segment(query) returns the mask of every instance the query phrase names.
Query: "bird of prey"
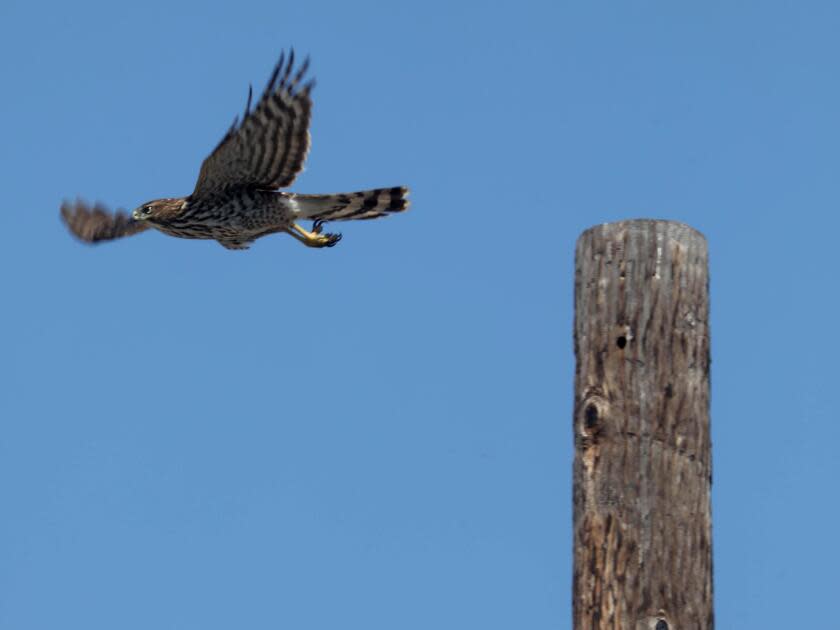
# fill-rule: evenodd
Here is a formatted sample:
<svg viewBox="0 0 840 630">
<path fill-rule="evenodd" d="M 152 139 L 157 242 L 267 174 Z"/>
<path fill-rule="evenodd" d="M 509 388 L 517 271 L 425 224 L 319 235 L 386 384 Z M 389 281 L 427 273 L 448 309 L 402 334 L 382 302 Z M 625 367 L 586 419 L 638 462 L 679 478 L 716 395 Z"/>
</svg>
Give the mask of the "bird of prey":
<svg viewBox="0 0 840 630">
<path fill-rule="evenodd" d="M 61 214 L 69 230 L 82 241 L 92 243 L 120 238 L 152 228 L 173 236 L 195 239 L 214 239 L 228 249 L 247 249 L 254 240 L 270 234 L 285 232 L 309 247 L 332 247 L 342 235 L 323 233 L 324 222 L 375 218 L 408 209 L 408 189 L 402 186 L 336 194 L 300 194 L 275 190 L 290 185 L 302 170 L 310 145 L 311 92 L 315 81 L 303 81 L 309 64 L 308 58 L 296 70 L 293 51 L 281 56 L 259 101 L 251 110 L 251 91 L 241 123 L 238 117 L 212 153 L 203 161 L 194 191 L 187 197 L 158 199 L 144 203 L 129 215 L 122 211 L 111 213 L 100 205 L 91 207 L 80 201 L 62 204 Z M 310 231 L 298 224 L 306 219 L 314 222 Z"/>
</svg>

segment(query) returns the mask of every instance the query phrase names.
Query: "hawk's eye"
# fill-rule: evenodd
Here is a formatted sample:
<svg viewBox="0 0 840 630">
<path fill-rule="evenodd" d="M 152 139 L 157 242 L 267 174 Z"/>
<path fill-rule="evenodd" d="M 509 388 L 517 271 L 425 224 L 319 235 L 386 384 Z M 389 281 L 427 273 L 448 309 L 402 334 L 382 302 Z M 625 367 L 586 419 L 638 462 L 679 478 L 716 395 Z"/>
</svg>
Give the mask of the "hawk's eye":
<svg viewBox="0 0 840 630">
<path fill-rule="evenodd" d="M 151 214 L 152 210 L 152 207 L 150 206 L 145 206 L 144 208 L 143 206 L 142 213 L 143 215 L 147 215 Z"/>
</svg>

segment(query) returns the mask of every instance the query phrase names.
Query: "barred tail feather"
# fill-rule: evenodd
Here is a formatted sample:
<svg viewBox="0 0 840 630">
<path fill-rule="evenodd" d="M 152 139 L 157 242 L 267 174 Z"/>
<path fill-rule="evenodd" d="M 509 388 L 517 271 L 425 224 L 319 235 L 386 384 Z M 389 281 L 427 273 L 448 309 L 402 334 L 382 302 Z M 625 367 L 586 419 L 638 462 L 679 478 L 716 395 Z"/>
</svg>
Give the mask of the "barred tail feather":
<svg viewBox="0 0 840 630">
<path fill-rule="evenodd" d="M 319 221 L 363 220 L 376 218 L 392 213 L 401 212 L 409 208 L 408 193 L 408 187 L 392 187 L 350 193 L 323 195 L 294 194 L 294 199 L 301 217 Z"/>
</svg>

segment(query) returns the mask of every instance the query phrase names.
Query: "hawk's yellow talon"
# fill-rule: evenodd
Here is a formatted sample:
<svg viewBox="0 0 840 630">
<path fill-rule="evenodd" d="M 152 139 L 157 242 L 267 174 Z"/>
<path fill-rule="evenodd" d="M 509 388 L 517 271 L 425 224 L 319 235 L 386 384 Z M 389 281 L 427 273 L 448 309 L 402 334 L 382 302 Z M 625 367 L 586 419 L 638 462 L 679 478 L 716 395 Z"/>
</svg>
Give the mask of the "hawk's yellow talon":
<svg viewBox="0 0 840 630">
<path fill-rule="evenodd" d="M 318 231 L 308 231 L 298 225 L 293 223 L 287 231 L 292 236 L 307 246 L 315 248 L 332 247 L 341 239 L 341 234 L 322 234 Z"/>
</svg>

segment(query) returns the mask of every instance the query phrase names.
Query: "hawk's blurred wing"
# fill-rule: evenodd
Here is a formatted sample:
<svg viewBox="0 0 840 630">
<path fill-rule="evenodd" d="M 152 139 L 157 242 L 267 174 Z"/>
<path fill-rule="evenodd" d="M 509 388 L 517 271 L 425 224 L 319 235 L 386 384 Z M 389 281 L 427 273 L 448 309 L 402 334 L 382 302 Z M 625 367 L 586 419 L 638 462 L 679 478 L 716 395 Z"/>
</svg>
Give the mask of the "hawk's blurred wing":
<svg viewBox="0 0 840 630">
<path fill-rule="evenodd" d="M 302 170 L 310 146 L 309 127 L 311 112 L 310 92 L 315 82 L 300 84 L 308 67 L 308 58 L 293 75 L 294 54 L 291 50 L 286 64 L 282 55 L 259 101 L 250 112 L 251 93 L 241 125 L 237 118 L 217 147 L 203 163 L 193 195 L 203 195 L 226 190 L 245 187 L 271 190 L 288 186 Z"/>
<path fill-rule="evenodd" d="M 79 239 L 88 243 L 110 240 L 132 235 L 148 229 L 149 225 L 145 222 L 135 220 L 125 212 L 121 211 L 114 213 L 109 212 L 104 206 L 97 204 L 92 208 L 80 200 L 74 203 L 64 202 L 61 207 L 61 215 L 68 229 Z"/>
</svg>

